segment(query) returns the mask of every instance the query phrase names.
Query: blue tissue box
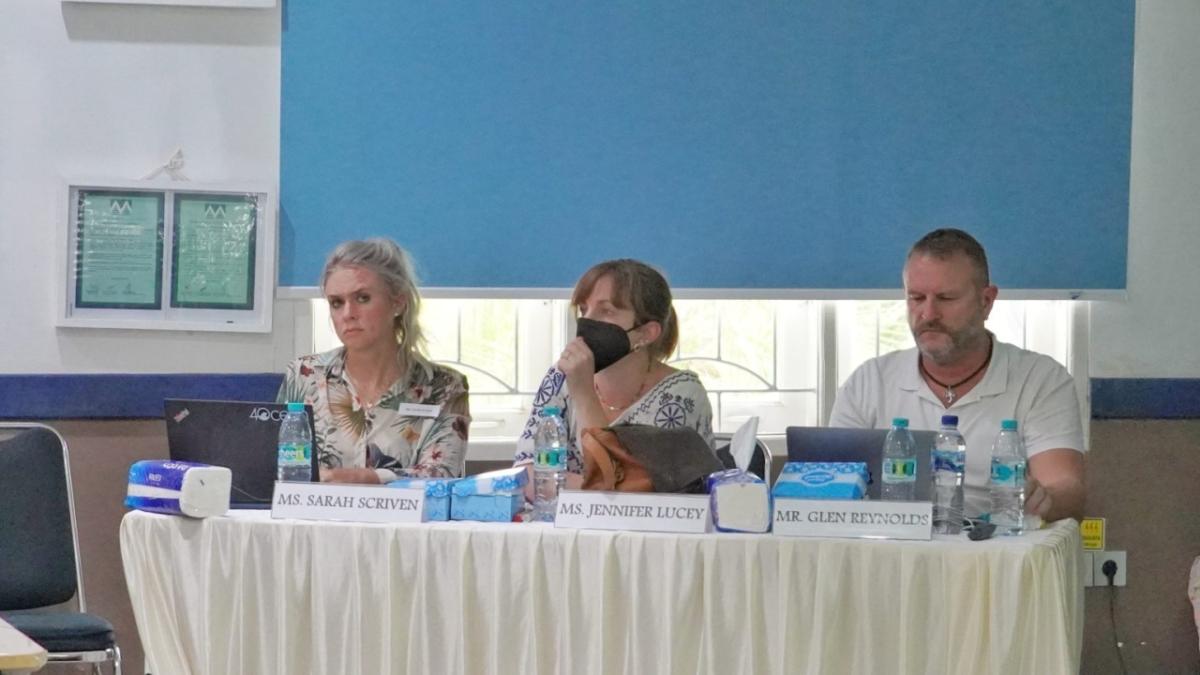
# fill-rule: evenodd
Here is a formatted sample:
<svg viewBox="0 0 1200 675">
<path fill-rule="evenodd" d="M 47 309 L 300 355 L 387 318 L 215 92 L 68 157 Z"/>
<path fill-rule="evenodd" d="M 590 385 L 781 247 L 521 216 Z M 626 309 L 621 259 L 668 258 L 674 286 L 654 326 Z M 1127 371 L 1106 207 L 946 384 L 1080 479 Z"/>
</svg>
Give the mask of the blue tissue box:
<svg viewBox="0 0 1200 675">
<path fill-rule="evenodd" d="M 787 462 L 782 470 L 772 490 L 772 497 L 811 499 L 860 499 L 865 497 L 869 476 L 865 462 Z"/>
<path fill-rule="evenodd" d="M 390 482 L 387 486 L 392 488 L 421 489 L 425 490 L 423 521 L 445 521 L 450 519 L 450 486 L 458 479 L 421 478 L 409 477 Z"/>
<path fill-rule="evenodd" d="M 450 520 L 470 520 L 504 522 L 511 522 L 514 516 L 520 512 L 524 504 L 524 496 L 523 491 L 528 479 L 526 468 L 522 466 L 479 474 L 455 481 L 451 486 Z"/>
</svg>

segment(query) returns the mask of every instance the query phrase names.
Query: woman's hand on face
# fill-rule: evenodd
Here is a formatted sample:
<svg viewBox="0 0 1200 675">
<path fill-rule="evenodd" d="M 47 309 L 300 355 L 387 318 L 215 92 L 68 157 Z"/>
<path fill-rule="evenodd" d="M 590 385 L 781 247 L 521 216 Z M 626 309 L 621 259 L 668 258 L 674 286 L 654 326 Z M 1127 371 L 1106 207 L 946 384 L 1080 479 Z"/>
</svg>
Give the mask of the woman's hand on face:
<svg viewBox="0 0 1200 675">
<path fill-rule="evenodd" d="M 321 468 L 320 473 L 320 482 L 345 483 L 372 484 L 379 484 L 380 482 L 378 475 L 374 469 L 366 468 Z"/>
<path fill-rule="evenodd" d="M 567 344 L 556 365 L 563 372 L 566 377 L 568 385 L 572 391 L 591 391 L 593 384 L 592 380 L 595 374 L 595 366 L 594 355 L 582 338 L 576 337 Z"/>
</svg>

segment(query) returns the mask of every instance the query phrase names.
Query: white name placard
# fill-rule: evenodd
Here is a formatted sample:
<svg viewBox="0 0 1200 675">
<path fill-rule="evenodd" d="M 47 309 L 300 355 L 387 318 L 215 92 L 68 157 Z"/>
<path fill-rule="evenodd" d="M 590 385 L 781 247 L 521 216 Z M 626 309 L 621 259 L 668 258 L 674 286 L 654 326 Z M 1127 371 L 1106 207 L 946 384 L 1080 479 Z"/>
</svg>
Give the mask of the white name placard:
<svg viewBox="0 0 1200 675">
<path fill-rule="evenodd" d="M 272 517 L 317 520 L 336 520 L 340 521 L 418 523 L 422 521 L 425 493 L 423 489 L 398 489 L 381 486 L 346 484 L 294 482 L 276 482 L 272 503 Z"/>
<path fill-rule="evenodd" d="M 556 527 L 565 527 L 591 529 L 694 533 L 704 533 L 711 530 L 710 504 L 708 495 L 690 495 L 564 490 L 559 494 L 555 522 Z"/>
<path fill-rule="evenodd" d="M 932 502 L 875 501 L 861 500 L 822 500 L 775 498 L 774 503 L 773 534 L 789 536 L 838 537 L 854 538 L 859 537 L 921 540 L 930 540 L 932 533 Z"/>
</svg>

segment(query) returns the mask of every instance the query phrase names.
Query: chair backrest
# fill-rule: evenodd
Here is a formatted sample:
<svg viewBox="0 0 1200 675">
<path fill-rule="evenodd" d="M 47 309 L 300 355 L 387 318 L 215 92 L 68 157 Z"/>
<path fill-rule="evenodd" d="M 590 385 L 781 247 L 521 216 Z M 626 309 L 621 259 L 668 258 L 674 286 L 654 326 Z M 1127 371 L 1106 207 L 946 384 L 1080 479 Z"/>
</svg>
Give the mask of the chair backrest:
<svg viewBox="0 0 1200 675">
<path fill-rule="evenodd" d="M 57 605 L 75 598 L 81 611 L 85 611 L 78 562 L 78 550 L 66 444 L 56 431 L 44 425 L 29 423 L 0 423 L 0 610 L 17 610 Z"/>
</svg>

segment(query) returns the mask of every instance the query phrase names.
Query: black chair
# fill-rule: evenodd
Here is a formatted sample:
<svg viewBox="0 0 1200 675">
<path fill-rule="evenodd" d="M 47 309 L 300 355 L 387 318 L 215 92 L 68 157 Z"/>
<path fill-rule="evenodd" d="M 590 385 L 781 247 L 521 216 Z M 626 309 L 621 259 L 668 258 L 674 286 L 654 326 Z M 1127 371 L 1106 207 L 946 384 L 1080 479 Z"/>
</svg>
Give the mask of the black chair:
<svg viewBox="0 0 1200 675">
<path fill-rule="evenodd" d="M 87 613 L 79 561 L 77 533 L 66 443 L 54 429 L 37 423 L 0 423 L 0 617 L 48 650 L 48 662 L 90 663 L 95 674 L 101 673 L 101 663 L 111 662 L 114 675 L 121 675 L 120 653 L 111 623 L 101 617 Z"/>
</svg>

